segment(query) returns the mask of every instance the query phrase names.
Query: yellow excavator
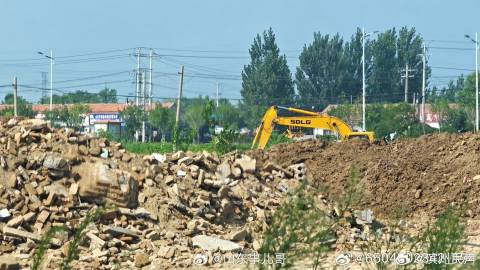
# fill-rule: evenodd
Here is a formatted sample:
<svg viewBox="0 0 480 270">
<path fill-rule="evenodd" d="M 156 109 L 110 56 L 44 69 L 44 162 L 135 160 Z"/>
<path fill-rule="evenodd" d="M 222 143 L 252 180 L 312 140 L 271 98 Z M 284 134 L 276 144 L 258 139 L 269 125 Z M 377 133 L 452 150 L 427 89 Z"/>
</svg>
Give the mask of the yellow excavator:
<svg viewBox="0 0 480 270">
<path fill-rule="evenodd" d="M 372 142 L 374 141 L 375 137 L 374 132 L 359 132 L 355 131 L 344 121 L 336 117 L 325 114 L 294 108 L 290 108 L 278 106 L 271 106 L 266 112 L 258 129 L 252 144 L 252 149 L 256 148 L 261 149 L 265 148 L 276 125 L 281 125 L 291 127 L 314 128 L 329 130 L 337 133 L 341 141 L 347 141 L 353 138 L 365 138 Z M 302 116 L 278 116 L 278 110 L 280 109 L 300 114 Z"/>
</svg>

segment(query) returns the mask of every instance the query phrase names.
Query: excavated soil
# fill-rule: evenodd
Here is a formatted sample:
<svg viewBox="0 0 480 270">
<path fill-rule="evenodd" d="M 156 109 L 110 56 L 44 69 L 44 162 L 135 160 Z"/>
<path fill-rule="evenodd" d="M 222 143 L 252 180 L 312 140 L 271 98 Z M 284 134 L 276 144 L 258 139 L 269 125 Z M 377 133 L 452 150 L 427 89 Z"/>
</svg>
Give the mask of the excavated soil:
<svg viewBox="0 0 480 270">
<path fill-rule="evenodd" d="M 370 143 L 362 141 L 356 141 L 343 143 L 335 142 L 307 141 L 276 146 L 264 153 L 257 151 L 251 152 L 261 161 L 273 160 L 280 165 L 286 165 L 304 162 L 309 170 L 309 178 L 314 185 L 327 189 L 326 195 L 333 201 L 341 197 L 344 192 L 353 167 L 358 170 L 360 179 L 360 190 L 363 195 L 359 207 L 370 207 L 377 216 L 384 217 L 423 215 L 430 217 L 436 216 L 450 205 L 456 205 L 464 207 L 466 216 L 474 217 L 480 214 L 479 202 L 480 186 L 480 136 L 468 133 L 459 135 L 447 134 L 435 134 L 425 135 L 419 138 L 400 140 L 390 144 L 382 142 Z"/>
</svg>

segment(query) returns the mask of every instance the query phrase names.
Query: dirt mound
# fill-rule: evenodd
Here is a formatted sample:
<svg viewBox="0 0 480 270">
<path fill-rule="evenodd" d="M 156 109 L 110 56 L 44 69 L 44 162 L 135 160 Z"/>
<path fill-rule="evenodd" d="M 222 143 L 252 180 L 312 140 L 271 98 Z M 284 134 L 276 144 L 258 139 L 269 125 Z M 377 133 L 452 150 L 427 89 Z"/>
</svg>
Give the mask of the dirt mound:
<svg viewBox="0 0 480 270">
<path fill-rule="evenodd" d="M 480 136 L 468 133 L 459 135 L 443 134 L 426 135 L 416 139 L 406 139 L 397 141 L 391 144 L 379 143 L 373 144 L 358 141 L 345 143 L 310 141 L 275 146 L 266 153 L 254 152 L 250 153 L 264 162 L 271 159 L 281 165 L 286 165 L 303 162 L 307 165 L 311 179 L 315 185 L 328 187 L 327 196 L 333 201 L 343 193 L 352 168 L 356 168 L 360 174 L 360 184 L 365 192 L 360 207 L 371 207 L 378 216 L 389 217 L 399 214 L 427 214 L 433 217 L 451 204 L 462 205 L 466 208 L 468 216 L 478 216 L 480 212 L 478 195 L 480 191 Z"/>
</svg>

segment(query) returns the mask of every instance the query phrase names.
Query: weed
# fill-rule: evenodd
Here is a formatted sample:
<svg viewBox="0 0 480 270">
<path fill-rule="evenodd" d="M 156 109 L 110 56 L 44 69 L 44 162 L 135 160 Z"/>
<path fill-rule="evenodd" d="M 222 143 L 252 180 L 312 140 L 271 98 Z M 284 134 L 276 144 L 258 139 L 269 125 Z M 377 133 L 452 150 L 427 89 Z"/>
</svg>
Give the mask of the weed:
<svg viewBox="0 0 480 270">
<path fill-rule="evenodd" d="M 446 211 L 441 214 L 432 226 L 429 225 L 418 241 L 424 245 L 426 249 L 425 252 L 428 254 L 445 254 L 449 255 L 462 251 L 462 244 L 465 243 L 466 238 L 465 229 L 465 225 L 458 212 L 451 207 L 448 207 Z M 433 263 L 425 265 L 425 269 L 451 269 L 451 266 L 445 263 Z"/>
<path fill-rule="evenodd" d="M 31 269 L 34 270 L 39 270 L 46 252 L 47 251 L 51 241 L 56 233 L 68 230 L 65 226 L 54 226 L 49 229 L 44 235 L 39 243 L 39 244 L 33 256 L 33 260 Z"/>
<path fill-rule="evenodd" d="M 70 243 L 68 249 L 67 255 L 62 264 L 61 269 L 63 270 L 67 270 L 71 269 L 71 264 L 73 260 L 77 258 L 79 253 L 79 245 L 83 240 L 85 236 L 86 232 L 86 228 L 88 227 L 90 223 L 94 222 L 100 219 L 104 212 L 104 208 L 98 208 L 93 211 L 88 212 L 84 219 L 75 231 L 73 239 Z"/>
<path fill-rule="evenodd" d="M 180 132 L 178 124 L 175 124 L 173 130 L 172 142 L 173 144 L 173 151 L 176 151 L 179 143 L 180 143 Z"/>
<path fill-rule="evenodd" d="M 68 253 L 62 263 L 61 270 L 67 270 L 71 269 L 71 264 L 73 260 L 77 258 L 79 253 L 79 245 L 83 240 L 86 233 L 86 229 L 90 223 L 98 221 L 103 214 L 105 210 L 104 208 L 98 208 L 94 210 L 89 212 L 88 212 L 84 219 L 76 229 L 74 233 L 74 238 L 70 243 L 68 249 Z M 45 234 L 42 238 L 35 252 L 33 257 L 32 270 L 39 270 L 46 252 L 49 246 L 51 241 L 56 233 L 69 230 L 64 226 L 56 226 L 50 228 Z"/>
<path fill-rule="evenodd" d="M 398 264 L 394 261 L 395 257 L 393 255 L 397 256 L 400 254 L 406 254 L 406 251 L 410 251 L 413 242 L 411 237 L 407 233 L 405 228 L 399 225 L 399 223 L 394 221 L 393 225 L 379 228 L 375 225 L 368 227 L 372 232 L 364 229 L 367 233 L 362 237 L 366 237 L 365 241 L 361 242 L 359 246 L 364 258 L 371 258 L 371 259 L 365 259 L 363 266 L 369 269 L 371 268 L 376 269 L 391 269 L 392 267 L 399 268 Z M 371 257 L 372 255 L 377 256 L 377 254 L 379 259 Z M 408 266 L 403 266 L 404 269 L 413 265 Z"/>
<path fill-rule="evenodd" d="M 267 146 L 267 148 L 271 147 L 271 146 L 279 144 L 292 142 L 293 140 L 289 138 L 286 134 L 282 133 L 273 132 Z"/>
<path fill-rule="evenodd" d="M 227 127 L 225 127 L 218 135 L 214 135 L 212 141 L 213 147 L 218 154 L 223 154 L 227 153 L 236 149 L 235 145 L 235 141 L 238 139 L 238 135 L 236 131 Z"/>
<path fill-rule="evenodd" d="M 338 200 L 338 204 L 339 208 L 340 216 L 343 216 L 346 210 L 358 204 L 364 195 L 360 185 L 360 180 L 358 168 L 352 167 L 350 171 L 350 176 L 347 180 L 345 188 L 342 196 Z"/>
<path fill-rule="evenodd" d="M 302 184 L 291 196 L 288 200 L 279 207 L 272 218 L 270 226 L 265 235 L 260 251 L 261 256 L 275 256 L 282 253 L 285 257 L 284 264 L 275 264 L 275 269 L 288 268 L 292 267 L 296 260 L 307 258 L 313 259 L 313 269 L 320 267 L 320 260 L 329 248 L 328 241 L 334 238 L 331 228 L 331 223 L 326 213 L 315 206 L 314 199 L 311 193 L 307 193 L 305 184 Z M 259 269 L 266 269 L 266 265 L 260 264 Z"/>
</svg>

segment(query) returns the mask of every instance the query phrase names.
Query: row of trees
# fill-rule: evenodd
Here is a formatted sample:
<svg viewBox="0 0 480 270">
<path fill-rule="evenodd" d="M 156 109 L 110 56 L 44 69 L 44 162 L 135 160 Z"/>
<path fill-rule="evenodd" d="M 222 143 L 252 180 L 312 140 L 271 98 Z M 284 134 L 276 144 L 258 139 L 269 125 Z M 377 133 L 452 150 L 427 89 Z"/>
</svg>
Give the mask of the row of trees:
<svg viewBox="0 0 480 270">
<path fill-rule="evenodd" d="M 212 127 L 216 125 L 237 130 L 248 125 L 244 117 L 248 117 L 246 113 L 242 113 L 242 109 L 238 106 L 234 105 L 225 99 L 219 100 L 219 105 L 217 108 L 209 97 L 199 97 L 197 98 L 183 99 L 178 129 L 181 133 L 181 137 L 187 137 L 192 141 L 199 142 L 209 140 L 209 136 L 213 133 Z M 128 138 L 134 138 L 135 132 L 142 128 L 142 121 L 146 121 L 148 128 L 154 128 L 157 132 L 157 136 L 152 140 L 172 140 L 174 135 L 175 125 L 175 109 L 162 107 L 159 102 L 152 111 L 144 113 L 143 108 L 135 106 L 129 106 L 120 114 L 125 122 L 125 126 Z M 255 121 L 255 125 L 258 125 L 258 121 Z"/>
<path fill-rule="evenodd" d="M 450 81 L 448 85 L 439 89 L 434 87 L 429 93 L 426 99 L 431 112 L 437 115 L 439 123 L 439 131 L 444 132 L 460 132 L 473 131 L 475 118 L 475 74 L 472 73 L 465 77 L 462 75 L 455 80 Z M 366 120 L 367 128 L 376 132 L 377 136 L 382 137 L 392 134 L 399 136 L 417 136 L 424 133 L 433 131 L 434 130 L 421 124 L 419 120 L 420 104 L 415 105 L 404 103 L 391 104 L 385 103 L 373 103 L 366 106 Z M 344 104 L 336 107 L 329 113 L 340 117 L 354 126 L 359 124 L 362 111 L 361 104 L 357 102 L 354 104 Z"/>
<path fill-rule="evenodd" d="M 455 80 L 451 80 L 447 86 L 440 89 L 433 87 L 428 96 L 427 99 L 432 105 L 432 110 L 439 115 L 440 129 L 441 131 L 454 132 L 472 131 L 474 129 L 475 113 L 475 73 L 472 73 L 465 77 L 462 75 Z"/>
<path fill-rule="evenodd" d="M 97 93 L 91 93 L 87 91 L 83 90 L 78 90 L 74 92 L 69 93 L 65 93 L 61 95 L 54 94 L 52 98 L 54 104 L 63 104 L 86 103 L 118 103 L 117 93 L 117 89 L 105 88 Z M 50 97 L 46 96 L 41 98 L 39 102 L 41 104 L 50 104 Z"/>
<path fill-rule="evenodd" d="M 294 80 L 287 64 L 286 56 L 280 54 L 273 31 L 270 27 L 262 36 L 256 35 L 250 50 L 250 63 L 244 67 L 242 74 L 242 88 L 241 93 L 246 104 L 250 105 L 293 104 L 321 108 L 330 103 L 348 102 L 361 96 L 362 90 L 362 30 L 358 28 L 349 40 L 345 41 L 338 33 L 332 36 L 318 32 L 314 34 L 312 43 L 304 46 L 299 58 L 301 64 L 296 68 Z M 401 78 L 401 71 L 407 65 L 415 70 L 409 74 L 415 75 L 409 81 L 409 88 L 413 91 L 421 90 L 422 66 L 421 58 L 423 38 L 413 28 L 403 27 L 398 31 L 394 28 L 381 33 L 377 37 L 366 40 L 366 64 L 367 92 L 369 101 L 399 102 L 404 99 L 404 82 Z M 431 72 L 428 67 L 427 72 L 427 80 Z"/>
</svg>

